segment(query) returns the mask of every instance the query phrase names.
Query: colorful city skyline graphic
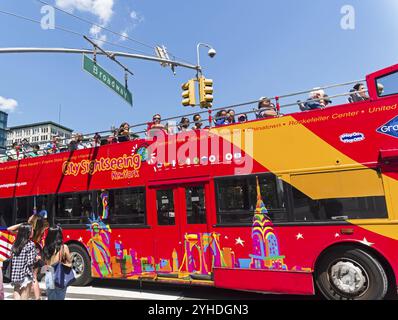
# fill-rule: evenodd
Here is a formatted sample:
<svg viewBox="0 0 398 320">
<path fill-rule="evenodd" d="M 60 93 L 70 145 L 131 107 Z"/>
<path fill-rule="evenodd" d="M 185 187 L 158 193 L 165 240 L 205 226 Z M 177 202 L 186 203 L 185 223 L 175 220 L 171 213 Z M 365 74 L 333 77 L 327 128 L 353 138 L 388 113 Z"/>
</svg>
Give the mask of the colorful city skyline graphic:
<svg viewBox="0 0 398 320">
<path fill-rule="evenodd" d="M 250 269 L 287 271 L 288 267 L 284 262 L 285 256 L 280 253 L 279 242 L 271 220 L 268 216 L 268 212 L 262 199 L 257 178 L 257 203 L 252 222 L 251 232 L 252 246 L 252 253 L 245 257 L 237 257 L 233 249 L 229 247 L 222 247 L 220 241 L 220 233 L 215 232 L 201 233 L 185 233 L 184 238 L 183 254 L 178 255 L 178 251 L 175 247 L 168 257 L 160 257 L 157 262 L 153 256 L 139 256 L 139 252 L 133 248 L 124 248 L 122 241 L 116 240 L 111 243 L 111 228 L 102 221 L 101 217 L 91 217 L 88 230 L 92 235 L 86 245 L 92 257 L 92 276 L 97 277 L 105 277 L 136 279 L 143 277 L 156 279 L 158 276 L 182 279 L 190 279 L 194 276 L 206 276 L 200 279 L 211 278 L 212 268 Z M 116 255 L 111 256 L 111 245 L 115 249 Z M 294 266 L 295 270 L 302 268 Z"/>
</svg>

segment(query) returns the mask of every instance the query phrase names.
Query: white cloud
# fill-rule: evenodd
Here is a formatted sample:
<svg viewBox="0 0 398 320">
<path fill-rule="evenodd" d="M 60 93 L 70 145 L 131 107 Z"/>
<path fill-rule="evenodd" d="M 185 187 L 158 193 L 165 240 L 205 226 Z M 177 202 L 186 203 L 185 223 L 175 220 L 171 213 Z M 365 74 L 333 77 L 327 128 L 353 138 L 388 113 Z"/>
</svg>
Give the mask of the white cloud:
<svg viewBox="0 0 398 320">
<path fill-rule="evenodd" d="M 121 32 L 121 36 L 119 40 L 122 41 L 126 41 L 127 39 L 128 36 L 129 38 L 128 31 L 130 30 L 126 29 L 125 30 Z"/>
<path fill-rule="evenodd" d="M 17 106 L 18 106 L 18 102 L 16 100 L 12 99 L 8 99 L 1 96 L 0 97 L 0 109 L 1 111 L 10 112 L 14 112 Z"/>
<path fill-rule="evenodd" d="M 76 10 L 84 12 L 88 12 L 98 17 L 101 23 L 105 25 L 109 23 L 114 13 L 113 9 L 114 5 L 114 0 L 56 0 L 56 5 L 65 10 L 68 10 L 72 12 Z"/>
<path fill-rule="evenodd" d="M 133 10 L 130 14 L 131 19 L 137 24 L 142 22 L 144 21 L 144 17 L 140 14 L 137 12 Z"/>
</svg>

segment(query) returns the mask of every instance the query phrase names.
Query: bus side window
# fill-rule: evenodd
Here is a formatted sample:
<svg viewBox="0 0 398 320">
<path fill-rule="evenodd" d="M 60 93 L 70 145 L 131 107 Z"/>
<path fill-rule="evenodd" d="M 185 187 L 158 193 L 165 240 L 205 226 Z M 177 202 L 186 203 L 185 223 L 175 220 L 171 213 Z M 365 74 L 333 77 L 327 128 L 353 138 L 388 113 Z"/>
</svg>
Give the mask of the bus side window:
<svg viewBox="0 0 398 320">
<path fill-rule="evenodd" d="M 33 213 L 33 197 L 22 197 L 16 199 L 16 223 L 18 223 L 27 222 L 29 218 Z"/>
<path fill-rule="evenodd" d="M 273 222 L 287 221 L 287 209 L 285 205 L 286 194 L 284 190 L 284 185 L 282 181 L 278 179 L 273 174 L 267 173 L 267 174 L 222 178 L 216 180 L 217 217 L 217 223 L 226 225 L 241 224 L 251 224 L 253 220 L 253 216 L 256 210 L 257 202 L 257 188 L 256 177 L 258 177 L 260 190 L 261 199 L 267 209 L 268 215 Z"/>
<path fill-rule="evenodd" d="M 165 190 L 158 190 L 156 191 L 157 199 L 157 207 L 158 225 L 175 225 L 175 217 L 174 200 L 173 189 L 169 189 Z"/>
<path fill-rule="evenodd" d="M 316 173 L 295 175 L 291 176 L 293 200 L 294 205 L 293 208 L 296 221 L 322 221 L 356 219 L 387 218 L 387 210 L 382 182 L 381 178 L 375 170 L 367 169 L 362 170 L 350 170 L 335 172 Z"/>
<path fill-rule="evenodd" d="M 398 94 L 398 72 L 394 72 L 387 75 L 385 75 L 376 79 L 376 86 L 377 92 L 380 97 L 388 96 L 396 94 Z"/>
<path fill-rule="evenodd" d="M 0 199 L 0 226 L 3 227 L 7 227 L 13 225 L 13 205 L 14 199 L 7 198 L 9 199 Z"/>
</svg>

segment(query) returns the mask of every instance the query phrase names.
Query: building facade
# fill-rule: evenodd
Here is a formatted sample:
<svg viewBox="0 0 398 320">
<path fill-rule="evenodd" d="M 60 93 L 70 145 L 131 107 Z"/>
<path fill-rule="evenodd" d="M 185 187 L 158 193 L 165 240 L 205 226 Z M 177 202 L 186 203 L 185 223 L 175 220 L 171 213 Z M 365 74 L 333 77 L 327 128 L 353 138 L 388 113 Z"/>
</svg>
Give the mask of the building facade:
<svg viewBox="0 0 398 320">
<path fill-rule="evenodd" d="M 30 124 L 11 127 L 8 128 L 7 137 L 7 148 L 10 148 L 14 142 L 21 143 L 25 139 L 32 145 L 37 144 L 42 147 L 46 145 L 51 140 L 53 136 L 58 136 L 61 142 L 65 144 L 68 143 L 73 131 L 74 130 L 50 121 L 44 122 Z"/>
<path fill-rule="evenodd" d="M 0 111 L 0 154 L 4 154 L 4 153 L 6 149 L 7 131 L 7 128 L 8 114 L 2 111 Z"/>
</svg>

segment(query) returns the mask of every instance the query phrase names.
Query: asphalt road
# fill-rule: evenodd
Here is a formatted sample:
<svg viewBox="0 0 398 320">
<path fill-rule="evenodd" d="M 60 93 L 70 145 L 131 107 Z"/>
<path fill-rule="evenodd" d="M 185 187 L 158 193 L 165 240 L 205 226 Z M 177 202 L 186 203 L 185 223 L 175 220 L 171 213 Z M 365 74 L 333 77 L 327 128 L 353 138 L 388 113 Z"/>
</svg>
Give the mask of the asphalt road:
<svg viewBox="0 0 398 320">
<path fill-rule="evenodd" d="M 68 287 L 66 300 L 319 300 L 322 298 L 315 296 L 279 295 L 274 295 L 258 293 L 229 290 L 210 287 L 194 286 L 174 285 L 154 283 L 147 283 L 143 282 L 141 288 L 139 282 L 120 280 L 94 280 L 89 286 L 83 287 Z M 5 296 L 6 300 L 12 300 L 12 288 L 8 283 L 5 287 Z M 45 284 L 41 281 L 40 286 L 44 293 Z M 46 299 L 45 294 L 42 299 Z"/>
</svg>

